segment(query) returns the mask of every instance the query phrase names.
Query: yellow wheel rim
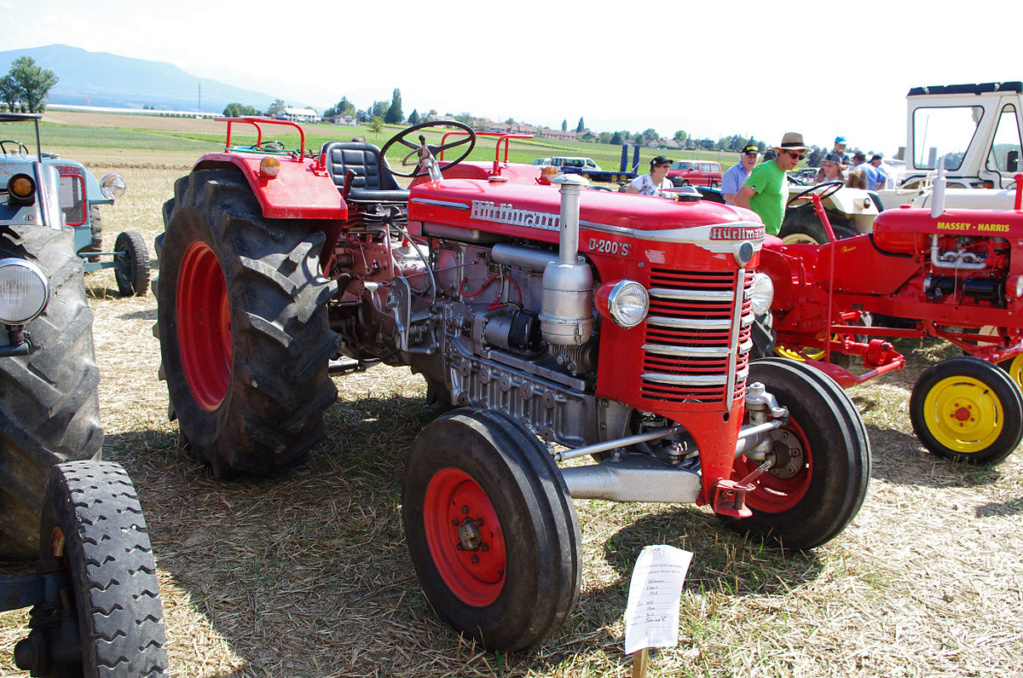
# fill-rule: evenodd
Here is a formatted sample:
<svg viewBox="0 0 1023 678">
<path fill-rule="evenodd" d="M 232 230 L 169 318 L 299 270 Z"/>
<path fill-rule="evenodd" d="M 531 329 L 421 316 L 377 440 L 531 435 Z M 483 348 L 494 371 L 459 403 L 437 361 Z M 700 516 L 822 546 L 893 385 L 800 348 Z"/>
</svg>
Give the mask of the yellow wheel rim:
<svg viewBox="0 0 1023 678">
<path fill-rule="evenodd" d="M 1023 353 L 1013 358 L 1006 369 L 1011 379 L 1023 390 Z"/>
<path fill-rule="evenodd" d="M 989 386 L 971 377 L 962 376 L 943 379 L 932 388 L 925 398 L 924 411 L 928 428 L 938 443 L 953 451 L 966 454 L 983 452 L 999 438 L 1004 426 L 1004 416 L 1002 404 Z"/>
<path fill-rule="evenodd" d="M 780 357 L 796 361 L 805 363 L 807 359 L 818 361 L 822 360 L 825 354 L 824 350 L 805 347 L 800 350 L 796 350 L 783 346 L 775 346 L 775 354 Z"/>
</svg>

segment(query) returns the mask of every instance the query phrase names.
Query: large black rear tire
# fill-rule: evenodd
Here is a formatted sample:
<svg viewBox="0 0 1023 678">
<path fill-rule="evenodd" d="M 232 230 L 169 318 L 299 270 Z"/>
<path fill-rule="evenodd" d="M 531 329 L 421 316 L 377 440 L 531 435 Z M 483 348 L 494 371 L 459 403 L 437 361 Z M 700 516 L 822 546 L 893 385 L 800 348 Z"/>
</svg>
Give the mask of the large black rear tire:
<svg viewBox="0 0 1023 678">
<path fill-rule="evenodd" d="M 28 356 L 0 358 L 0 554 L 7 558 L 34 559 L 38 548 L 38 528 L 46 478 L 51 466 L 66 461 L 99 457 L 103 438 L 98 403 L 99 370 L 96 365 L 92 333 L 93 314 L 86 301 L 82 262 L 75 253 L 72 231 L 58 231 L 33 225 L 11 225 L 0 231 L 0 258 L 12 257 L 31 261 L 40 266 L 51 284 L 51 297 L 45 312 L 25 326 L 34 350 Z M 0 344 L 8 344 L 7 330 L 0 325 Z"/>
<path fill-rule="evenodd" d="M 162 374 L 167 382 L 173 414 L 179 419 L 180 431 L 198 457 L 220 478 L 236 473 L 273 474 L 303 462 L 312 446 L 325 436 L 323 413 L 336 399 L 336 388 L 328 373 L 329 358 L 339 350 L 338 336 L 328 327 L 327 302 L 338 286 L 321 274 L 319 256 L 326 236 L 314 222 L 263 219 L 259 206 L 243 176 L 233 169 L 195 170 L 175 183 L 175 197 L 164 204 L 165 233 L 159 244 L 160 260 L 157 335 L 161 342 Z"/>
<path fill-rule="evenodd" d="M 162 609 L 152 548 L 142 510 L 130 477 L 115 463 L 86 461 L 53 466 L 47 483 L 44 509 L 39 531 L 39 555 L 44 561 L 56 557 L 59 568 L 69 574 L 71 595 L 56 595 L 32 609 L 30 637 L 17 645 L 14 655 L 18 666 L 44 678 L 145 677 L 165 675 L 168 667 Z M 78 649 L 68 647 L 63 629 L 68 618 L 77 619 Z"/>
<path fill-rule="evenodd" d="M 773 432 L 773 453 L 778 461 L 774 467 L 755 481 L 756 490 L 746 495 L 746 505 L 754 512 L 751 518 L 727 520 L 729 526 L 738 531 L 773 540 L 788 549 L 808 549 L 821 545 L 837 536 L 858 513 L 868 489 L 870 470 L 870 448 L 865 425 L 847 394 L 827 375 L 802 363 L 781 359 L 764 359 L 751 363 L 749 382 L 761 382 L 790 413 L 789 424 Z M 735 462 L 733 480 L 740 480 L 759 465 L 742 457 Z"/>
<path fill-rule="evenodd" d="M 460 409 L 432 422 L 417 436 L 408 459 L 403 481 L 402 514 L 409 550 L 423 590 L 440 617 L 458 631 L 483 643 L 489 650 L 514 651 L 535 645 L 562 626 L 574 608 L 581 585 L 581 539 L 573 502 L 552 457 L 534 435 L 501 413 Z"/>
</svg>

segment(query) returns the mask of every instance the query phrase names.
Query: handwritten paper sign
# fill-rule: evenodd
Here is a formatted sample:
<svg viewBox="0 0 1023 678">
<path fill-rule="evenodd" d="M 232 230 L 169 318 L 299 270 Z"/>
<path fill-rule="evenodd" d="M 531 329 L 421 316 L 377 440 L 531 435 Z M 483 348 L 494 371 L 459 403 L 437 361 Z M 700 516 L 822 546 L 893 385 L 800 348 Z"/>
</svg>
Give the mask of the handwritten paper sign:
<svg viewBox="0 0 1023 678">
<path fill-rule="evenodd" d="M 626 612 L 625 653 L 632 654 L 645 648 L 673 647 L 677 645 L 681 591 L 693 553 L 665 545 L 652 545 L 644 548 L 637 560 L 631 581 Z"/>
</svg>

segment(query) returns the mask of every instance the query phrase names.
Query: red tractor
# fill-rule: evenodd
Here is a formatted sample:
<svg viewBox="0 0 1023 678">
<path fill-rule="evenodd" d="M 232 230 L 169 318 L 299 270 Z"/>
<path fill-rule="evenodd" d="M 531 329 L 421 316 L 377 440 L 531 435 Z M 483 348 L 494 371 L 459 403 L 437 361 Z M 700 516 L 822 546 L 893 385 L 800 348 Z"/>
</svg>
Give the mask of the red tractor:
<svg viewBox="0 0 1023 678">
<path fill-rule="evenodd" d="M 776 238 L 769 238 L 760 257 L 760 270 L 770 276 L 774 286 L 771 319 L 778 346 L 814 364 L 847 387 L 904 366 L 906 362 L 889 341 L 897 337 L 942 337 L 961 349 L 966 355 L 941 361 L 923 372 L 913 387 L 909 406 L 913 429 L 928 451 L 949 459 L 979 463 L 998 463 L 1016 449 L 1023 436 L 1023 401 L 1019 387 L 1023 370 L 1023 214 L 1020 210 L 1023 181 L 1018 180 L 1015 210 L 945 210 L 939 203 L 930 210 L 906 208 L 886 211 L 877 216 L 872 233 L 838 240 L 821 205 L 822 196 L 837 188 L 827 184 L 807 193 L 831 241 L 825 244 L 783 244 Z M 867 371 L 856 376 L 831 355 L 860 358 Z M 886 327 L 869 322 L 884 318 Z"/>
<path fill-rule="evenodd" d="M 276 473 L 299 463 L 326 433 L 322 414 L 336 399 L 330 360 L 409 366 L 426 378 L 429 398 L 455 409 L 424 427 L 409 453 L 402 491 L 403 520 L 410 553 L 426 595 L 444 620 L 493 649 L 509 651 L 534 645 L 566 621 L 579 595 L 582 558 L 573 498 L 705 504 L 733 528 L 805 550 L 836 537 L 858 512 L 869 482 L 870 456 L 864 424 L 844 391 L 832 380 L 807 366 L 773 358 L 751 364 L 754 316 L 769 304 L 754 273 L 765 229 L 724 205 L 585 190 L 582 177 L 560 177 L 553 186 L 539 168 L 501 160 L 502 137 L 493 162 L 464 162 L 477 136 L 461 124 L 452 140 L 437 137 L 433 122 L 410 127 L 378 149 L 367 143 L 329 142 L 313 156 L 298 125 L 298 151 L 281 151 L 263 139 L 263 128 L 274 120 L 229 119 L 226 151 L 203 156 L 164 206 L 165 232 L 157 238 L 160 266 L 156 291 L 162 368 L 181 435 L 216 475 Z M 232 126 L 242 123 L 257 129 L 254 146 L 231 147 Z M 391 168 L 384 158 L 392 147 L 407 154 Z M 595 463 L 561 468 L 559 462 L 582 457 Z M 393 175 L 416 178 L 407 190 Z"/>
</svg>

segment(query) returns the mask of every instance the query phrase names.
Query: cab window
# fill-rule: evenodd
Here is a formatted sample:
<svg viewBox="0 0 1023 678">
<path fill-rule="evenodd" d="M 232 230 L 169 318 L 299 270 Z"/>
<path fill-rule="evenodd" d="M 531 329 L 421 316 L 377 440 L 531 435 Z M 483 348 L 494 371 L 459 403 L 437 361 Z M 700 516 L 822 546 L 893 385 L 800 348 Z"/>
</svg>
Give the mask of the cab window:
<svg viewBox="0 0 1023 678">
<path fill-rule="evenodd" d="M 986 165 L 988 170 L 1004 172 L 1015 172 L 1019 170 L 1020 159 L 1023 154 L 1017 112 L 1014 105 L 1010 104 L 1004 107 L 999 119 L 993 143 L 988 155 Z"/>
<path fill-rule="evenodd" d="M 919 108 L 913 112 L 913 164 L 916 169 L 937 169 L 938 158 L 944 158 L 945 170 L 958 170 L 962 163 L 984 113 L 983 107 L 979 106 Z"/>
</svg>

